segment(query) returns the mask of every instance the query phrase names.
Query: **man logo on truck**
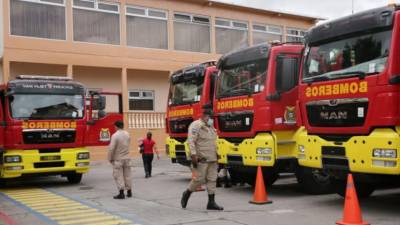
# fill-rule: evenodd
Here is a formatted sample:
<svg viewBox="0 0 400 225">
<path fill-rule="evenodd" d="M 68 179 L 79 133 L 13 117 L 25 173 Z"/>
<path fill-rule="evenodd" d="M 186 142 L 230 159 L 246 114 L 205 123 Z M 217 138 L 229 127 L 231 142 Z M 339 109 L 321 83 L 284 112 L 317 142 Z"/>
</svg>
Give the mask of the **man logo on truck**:
<svg viewBox="0 0 400 225">
<path fill-rule="evenodd" d="M 321 112 L 320 115 L 321 119 L 328 120 L 334 120 L 347 119 L 348 117 L 348 115 L 346 111 L 339 111 L 335 112 Z"/>
</svg>

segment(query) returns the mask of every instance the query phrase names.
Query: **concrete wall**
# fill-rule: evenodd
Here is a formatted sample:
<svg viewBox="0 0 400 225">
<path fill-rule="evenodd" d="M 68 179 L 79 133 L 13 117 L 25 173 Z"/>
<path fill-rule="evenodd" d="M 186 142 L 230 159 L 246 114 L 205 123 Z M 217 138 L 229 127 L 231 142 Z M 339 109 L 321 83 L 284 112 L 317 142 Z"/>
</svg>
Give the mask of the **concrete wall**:
<svg viewBox="0 0 400 225">
<path fill-rule="evenodd" d="M 165 112 L 169 88 L 169 82 L 168 84 L 169 76 L 168 72 L 155 71 L 135 70 L 128 70 L 128 90 L 145 90 L 154 91 L 155 95 L 155 112 Z"/>
<path fill-rule="evenodd" d="M 37 63 L 15 62 L 11 62 L 10 65 L 10 78 L 13 79 L 17 76 L 20 75 L 34 75 L 53 76 L 66 76 L 67 72 L 67 66 L 65 65 L 45 64 Z"/>
<path fill-rule="evenodd" d="M 73 68 L 73 76 L 74 80 L 82 83 L 89 89 L 101 89 L 102 91 L 117 92 L 121 92 L 121 69 L 111 68 L 91 67 L 87 67 L 77 66 Z M 119 108 L 118 107 L 118 98 L 115 96 L 106 96 L 106 102 L 107 100 L 106 108 L 106 112 L 117 112 Z"/>
<path fill-rule="evenodd" d="M 3 19 L 4 13 L 2 13 L 0 16 L 0 60 L 3 56 L 4 48 L 4 32 L 5 34 L 4 30 Z M 0 1 L 0 12 L 3 12 L 3 5 L 3 1 Z"/>
</svg>

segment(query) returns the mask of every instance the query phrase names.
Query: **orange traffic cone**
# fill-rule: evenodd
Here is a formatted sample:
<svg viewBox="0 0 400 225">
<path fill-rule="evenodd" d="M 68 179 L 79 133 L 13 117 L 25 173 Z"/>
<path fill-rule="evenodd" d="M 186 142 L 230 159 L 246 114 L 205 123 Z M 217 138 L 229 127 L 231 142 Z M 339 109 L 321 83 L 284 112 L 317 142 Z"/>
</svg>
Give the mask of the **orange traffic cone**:
<svg viewBox="0 0 400 225">
<path fill-rule="evenodd" d="M 343 219 L 339 221 L 336 222 L 336 224 L 341 225 L 370 225 L 370 224 L 364 221 L 363 221 L 356 191 L 354 183 L 352 174 L 349 174 L 348 176 L 346 192 L 345 202 L 344 206 Z"/>
<path fill-rule="evenodd" d="M 249 203 L 254 204 L 262 205 L 263 204 L 270 204 L 273 202 L 269 200 L 268 199 L 268 198 L 265 186 L 264 181 L 262 170 L 260 166 L 258 166 L 257 173 L 255 189 L 253 197 L 253 200 L 249 201 Z"/>
<path fill-rule="evenodd" d="M 197 173 L 193 168 L 192 170 L 192 179 L 196 179 L 197 177 Z M 196 190 L 197 192 L 200 191 L 205 191 L 205 190 L 202 186 L 201 184 Z"/>
</svg>

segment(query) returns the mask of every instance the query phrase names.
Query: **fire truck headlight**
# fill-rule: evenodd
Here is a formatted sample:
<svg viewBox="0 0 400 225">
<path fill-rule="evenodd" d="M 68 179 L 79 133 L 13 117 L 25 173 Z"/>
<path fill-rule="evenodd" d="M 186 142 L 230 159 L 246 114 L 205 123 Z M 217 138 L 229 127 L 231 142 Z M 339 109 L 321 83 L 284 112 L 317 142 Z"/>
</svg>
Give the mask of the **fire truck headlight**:
<svg viewBox="0 0 400 225">
<path fill-rule="evenodd" d="M 299 145 L 298 148 L 299 153 L 304 154 L 305 152 L 305 147 L 303 145 Z"/>
<path fill-rule="evenodd" d="M 80 160 L 85 160 L 90 158 L 90 154 L 87 152 L 83 153 L 78 153 L 77 155 L 77 159 Z"/>
<path fill-rule="evenodd" d="M 4 159 L 5 163 L 18 163 L 22 162 L 22 160 L 21 156 L 5 156 Z"/>
<path fill-rule="evenodd" d="M 257 148 L 256 151 L 257 154 L 272 154 L 272 149 L 270 148 Z"/>
<path fill-rule="evenodd" d="M 397 150 L 395 149 L 374 149 L 373 152 L 373 157 L 382 158 L 397 158 Z"/>
</svg>

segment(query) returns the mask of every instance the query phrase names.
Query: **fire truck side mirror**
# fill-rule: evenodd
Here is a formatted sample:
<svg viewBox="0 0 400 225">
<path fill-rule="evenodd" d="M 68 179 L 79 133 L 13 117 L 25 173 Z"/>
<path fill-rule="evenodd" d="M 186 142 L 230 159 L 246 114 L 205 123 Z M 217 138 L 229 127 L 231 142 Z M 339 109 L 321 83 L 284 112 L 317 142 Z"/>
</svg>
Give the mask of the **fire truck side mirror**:
<svg viewBox="0 0 400 225">
<path fill-rule="evenodd" d="M 99 95 L 97 98 L 93 98 L 92 107 L 93 110 L 104 110 L 106 107 L 106 97 L 104 96 Z"/>
<path fill-rule="evenodd" d="M 106 117 L 107 114 L 106 111 L 102 110 L 99 110 L 98 113 L 98 119 L 102 119 L 102 118 Z"/>
</svg>

